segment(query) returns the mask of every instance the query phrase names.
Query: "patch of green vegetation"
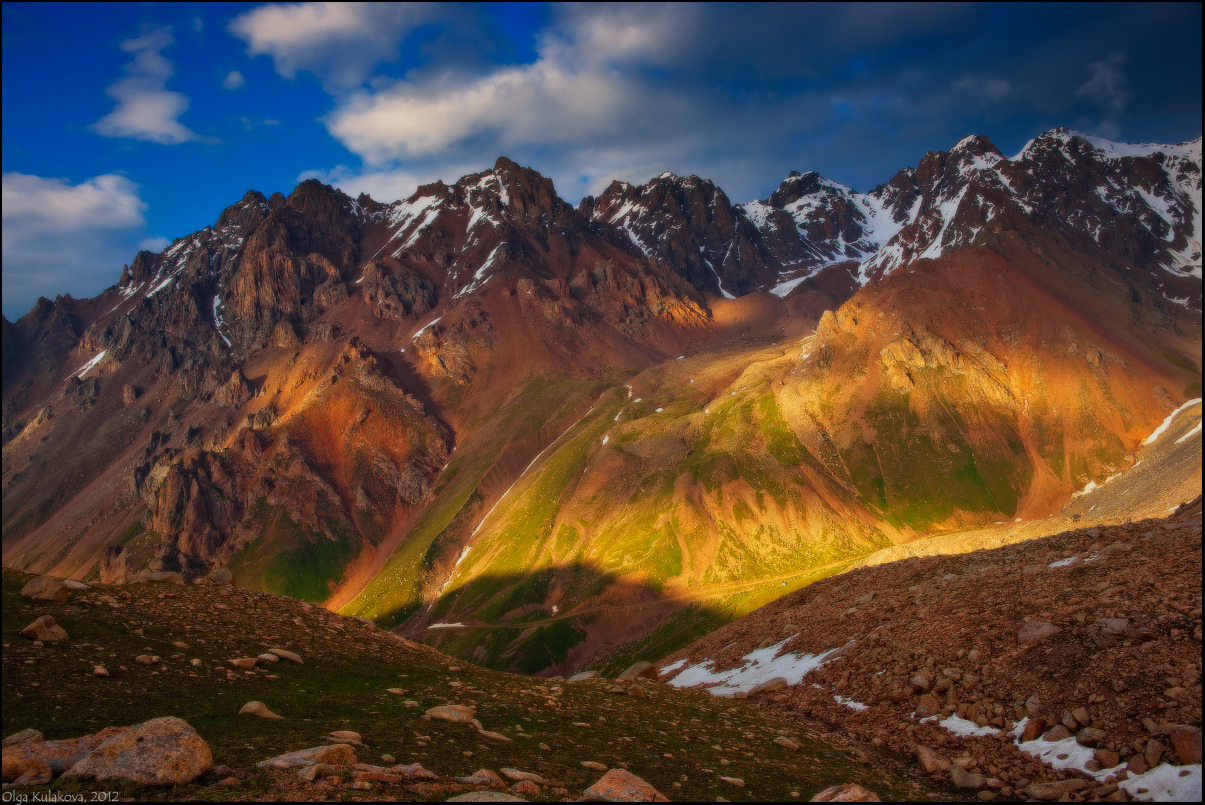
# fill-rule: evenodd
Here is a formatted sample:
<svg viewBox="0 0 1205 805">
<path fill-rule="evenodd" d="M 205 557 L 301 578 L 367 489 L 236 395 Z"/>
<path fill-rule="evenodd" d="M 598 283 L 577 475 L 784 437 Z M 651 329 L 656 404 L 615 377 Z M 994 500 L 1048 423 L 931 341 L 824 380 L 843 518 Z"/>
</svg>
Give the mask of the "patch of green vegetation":
<svg viewBox="0 0 1205 805">
<path fill-rule="evenodd" d="M 606 386 L 594 381 L 554 380 L 533 375 L 527 378 L 516 393 L 486 423 L 479 423 L 462 444 L 444 472 L 434 498 L 382 570 L 344 610 L 349 613 L 369 616 L 383 623 L 399 623 L 402 611 L 413 611 L 413 604 L 421 599 L 420 585 L 423 561 L 435 540 L 451 531 L 454 520 L 480 499 L 479 484 L 511 441 L 537 441 L 548 424 L 562 419 Z"/>
<path fill-rule="evenodd" d="M 303 600 L 318 602 L 328 598 L 334 585 L 340 579 L 347 564 L 356 556 L 362 544 L 361 537 L 344 521 L 335 515 L 336 505 L 319 492 L 318 496 L 320 516 L 323 521 L 324 531 L 315 531 L 293 520 L 283 506 L 270 505 L 265 498 L 256 499 L 246 518 L 255 524 L 261 537 L 251 542 L 232 557 L 229 565 L 241 584 L 278 593 Z"/>
</svg>

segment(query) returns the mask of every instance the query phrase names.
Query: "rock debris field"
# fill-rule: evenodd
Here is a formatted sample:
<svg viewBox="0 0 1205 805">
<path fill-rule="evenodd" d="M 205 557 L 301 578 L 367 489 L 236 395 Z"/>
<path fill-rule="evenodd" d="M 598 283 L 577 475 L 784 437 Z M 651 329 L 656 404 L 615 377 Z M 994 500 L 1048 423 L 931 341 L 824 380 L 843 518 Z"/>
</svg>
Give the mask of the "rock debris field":
<svg viewBox="0 0 1205 805">
<path fill-rule="evenodd" d="M 478 668 L 356 620 L 299 601 L 226 584 L 180 584 L 172 574 L 159 574 L 140 584 L 90 586 L 3 571 L 3 704 L 5 789 L 27 795 L 115 793 L 125 799 L 301 801 L 390 799 L 440 801 L 455 797 L 536 800 L 808 800 L 834 786 L 858 784 L 884 799 L 958 799 L 958 789 L 920 773 L 907 758 L 886 749 L 866 753 L 824 724 L 793 714 L 760 711 L 748 704 L 670 687 L 644 675 L 626 679 L 542 680 Z"/>
<path fill-rule="evenodd" d="M 709 689 L 718 696 L 746 697 L 761 713 L 799 714 L 831 724 L 867 749 L 888 748 L 909 757 L 934 780 L 952 782 L 964 795 L 982 800 L 1200 800 L 1201 785 L 1202 506 L 1200 497 L 1163 519 L 1084 529 L 994 549 L 953 556 L 918 558 L 857 570 L 817 582 L 717 631 L 658 664 L 671 684 Z"/>
</svg>

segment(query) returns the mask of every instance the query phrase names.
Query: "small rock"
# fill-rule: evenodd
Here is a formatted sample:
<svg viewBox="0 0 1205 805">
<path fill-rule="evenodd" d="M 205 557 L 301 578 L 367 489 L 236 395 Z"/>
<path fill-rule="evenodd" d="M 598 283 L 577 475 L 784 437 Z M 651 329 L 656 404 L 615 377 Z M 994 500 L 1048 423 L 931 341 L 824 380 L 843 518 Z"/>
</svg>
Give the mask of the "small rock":
<svg viewBox="0 0 1205 805">
<path fill-rule="evenodd" d="M 930 680 L 926 674 L 922 672 L 916 674 L 909 679 L 909 684 L 918 692 L 925 692 L 929 690 L 931 686 Z"/>
<path fill-rule="evenodd" d="M 475 714 L 474 708 L 461 705 L 442 705 L 431 708 L 426 711 L 426 715 L 433 719 L 443 720 L 455 723 L 470 723 L 474 720 Z"/>
<path fill-rule="evenodd" d="M 1120 757 L 1117 752 L 1101 748 L 1098 748 L 1094 755 L 1094 759 L 1101 764 L 1102 769 L 1111 769 L 1117 766 L 1120 761 Z"/>
<path fill-rule="evenodd" d="M 230 660 L 230 663 L 236 667 L 245 670 L 249 670 L 254 668 L 258 661 L 254 658 L 236 658 Z"/>
<path fill-rule="evenodd" d="M 1049 801 L 1058 799 L 1066 794 L 1091 787 L 1092 783 L 1088 780 L 1078 779 L 1071 779 L 1047 783 L 1033 783 L 1023 788 L 1024 792 L 1029 798 Z"/>
<path fill-rule="evenodd" d="M 266 662 L 274 663 L 279 662 L 280 659 L 277 655 L 269 653 L 262 653 L 264 654 L 257 655 L 256 659 Z"/>
<path fill-rule="evenodd" d="M 582 801 L 623 802 L 665 802 L 670 801 L 664 795 L 644 780 L 624 769 L 615 768 L 608 771 L 595 783 L 584 791 L 582 797 Z"/>
<path fill-rule="evenodd" d="M 480 730 L 478 734 L 483 737 L 484 737 L 505 742 L 513 742 L 513 739 L 496 732 L 485 730 Z"/>
<path fill-rule="evenodd" d="M 880 798 L 872 792 L 856 784 L 843 784 L 826 789 L 811 798 L 810 802 L 882 802 Z"/>
<path fill-rule="evenodd" d="M 582 671 L 571 676 L 568 680 L 570 682 L 582 681 L 590 679 L 599 678 L 600 676 L 599 672 L 595 671 Z"/>
<path fill-rule="evenodd" d="M 1152 739 L 1148 741 L 1146 749 L 1143 756 L 1149 768 L 1153 768 L 1158 765 L 1162 756 L 1165 747 L 1157 740 Z"/>
<path fill-rule="evenodd" d="M 107 740 L 67 771 L 65 776 L 80 776 L 93 777 L 98 781 L 123 780 L 152 785 L 186 784 L 213 768 L 211 749 L 187 722 L 173 717 L 162 717 L 147 721 L 123 731 Z"/>
<path fill-rule="evenodd" d="M 157 655 L 140 655 L 135 658 L 135 662 L 146 665 L 157 664 L 162 659 Z"/>
<path fill-rule="evenodd" d="M 257 768 L 269 769 L 274 768 L 294 768 L 313 765 L 317 763 L 325 763 L 334 765 L 347 764 L 353 764 L 357 762 L 355 752 L 349 744 L 329 744 L 280 755 L 257 763 Z"/>
<path fill-rule="evenodd" d="M 280 658 L 288 660 L 298 664 L 304 664 L 300 655 L 288 650 L 277 648 L 270 648 L 267 652 L 275 655 Z"/>
<path fill-rule="evenodd" d="M 627 690 L 627 695 L 637 698 L 644 698 L 646 694 L 642 688 L 638 685 L 632 685 Z"/>
<path fill-rule="evenodd" d="M 414 764 L 398 764 L 389 768 L 389 772 L 410 781 L 439 781 L 438 775 L 424 768 L 421 764 L 416 763 Z"/>
<path fill-rule="evenodd" d="M 587 768 L 599 771 L 606 771 L 608 767 L 604 764 L 594 761 L 581 761 L 580 765 Z"/>
<path fill-rule="evenodd" d="M 336 766 L 326 763 L 314 763 L 314 764 L 302 767 L 297 771 L 297 777 L 306 782 L 313 782 L 314 780 L 335 775 L 337 772 Z"/>
<path fill-rule="evenodd" d="M 497 774 L 490 770 L 484 768 L 478 770 L 468 777 L 460 778 L 460 781 L 467 784 L 473 784 L 486 785 L 492 788 L 505 788 L 505 783 Z"/>
<path fill-rule="evenodd" d="M 109 672 L 102 665 L 96 665 L 93 670 L 92 675 L 96 677 L 109 677 Z"/>
<path fill-rule="evenodd" d="M 283 717 L 270 711 L 263 702 L 255 701 L 250 701 L 243 705 L 238 712 L 241 714 L 248 714 L 263 718 L 283 720 Z"/>
<path fill-rule="evenodd" d="M 530 781 L 542 785 L 546 785 L 547 781 L 539 775 L 511 768 L 501 768 L 501 775 L 513 781 Z"/>
<path fill-rule="evenodd" d="M 1058 724 L 1043 736 L 1044 740 L 1052 742 L 1062 740 L 1071 737 L 1071 733 L 1063 724 Z"/>
<path fill-rule="evenodd" d="M 1088 710 L 1083 707 L 1078 707 L 1071 711 L 1071 713 L 1079 725 L 1086 727 L 1091 725 L 1091 718 Z"/>
<path fill-rule="evenodd" d="M 799 750 L 801 748 L 801 744 L 794 739 L 787 736 L 779 736 L 774 739 L 774 743 L 787 749 L 794 752 Z"/>
<path fill-rule="evenodd" d="M 1021 736 L 1021 741 L 1026 742 L 1034 740 L 1040 737 L 1043 733 L 1046 727 L 1045 721 L 1040 717 L 1030 717 L 1030 720 L 1026 723 Z"/>
<path fill-rule="evenodd" d="M 720 776 L 720 780 L 740 788 L 744 788 L 745 784 L 744 780 L 740 778 Z"/>
<path fill-rule="evenodd" d="M 67 601 L 70 595 L 70 590 L 61 579 L 49 576 L 42 576 L 30 580 L 22 589 L 20 594 L 24 597 L 39 600 L 62 602 Z"/>
<path fill-rule="evenodd" d="M 530 797 L 535 797 L 540 795 L 540 788 L 532 781 L 525 780 L 515 783 L 510 790 L 515 794 Z"/>
<path fill-rule="evenodd" d="M 488 791 L 476 791 L 464 793 L 448 798 L 446 802 L 524 802 L 525 800 L 520 797 L 500 792 Z"/>
<path fill-rule="evenodd" d="M 1106 733 L 1102 730 L 1089 727 L 1083 727 L 1076 735 L 1076 741 L 1082 746 L 1092 748 L 1096 748 L 1106 741 L 1107 737 Z"/>
<path fill-rule="evenodd" d="M 62 627 L 58 626 L 54 618 L 47 614 L 40 617 L 20 631 L 20 635 L 30 639 L 44 641 L 56 641 L 68 639 L 68 635 Z"/>
</svg>

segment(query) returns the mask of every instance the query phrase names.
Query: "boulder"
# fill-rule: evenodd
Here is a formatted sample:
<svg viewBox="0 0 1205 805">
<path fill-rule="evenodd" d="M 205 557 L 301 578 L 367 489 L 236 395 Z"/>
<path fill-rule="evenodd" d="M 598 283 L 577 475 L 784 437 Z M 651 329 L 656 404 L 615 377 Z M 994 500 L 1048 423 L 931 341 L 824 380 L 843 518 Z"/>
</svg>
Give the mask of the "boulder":
<svg viewBox="0 0 1205 805">
<path fill-rule="evenodd" d="M 1039 621 L 1028 621 L 1017 631 L 1017 641 L 1022 645 L 1032 645 L 1042 642 L 1059 633 L 1060 629 L 1052 623 Z"/>
<path fill-rule="evenodd" d="M 600 676 L 599 672 L 595 671 L 582 671 L 571 676 L 567 681 L 572 682 L 581 681 L 590 679 L 599 678 Z"/>
<path fill-rule="evenodd" d="M 1172 744 L 1182 764 L 1187 765 L 1201 764 L 1202 760 L 1202 734 L 1199 728 L 1182 724 L 1171 727 L 1169 734 Z"/>
<path fill-rule="evenodd" d="M 233 583 L 233 577 L 232 573 L 229 569 L 222 567 L 215 567 L 207 574 L 206 578 L 211 582 L 218 585 L 229 585 Z"/>
<path fill-rule="evenodd" d="M 70 590 L 61 579 L 48 576 L 42 576 L 30 580 L 22 589 L 20 594 L 24 597 L 39 600 L 62 602 L 67 601 L 70 595 Z"/>
<path fill-rule="evenodd" d="M 3 747 L 13 746 L 26 743 L 35 743 L 43 741 L 43 736 L 41 732 L 31 728 L 27 728 L 5 738 L 3 741 Z"/>
<path fill-rule="evenodd" d="M 243 705 L 238 712 L 241 714 L 248 714 L 263 718 L 283 720 L 283 717 L 270 711 L 264 703 L 257 701 L 250 701 Z"/>
<path fill-rule="evenodd" d="M 920 697 L 916 710 L 916 716 L 920 718 L 926 718 L 940 714 L 942 709 L 941 702 L 937 697 L 930 693 L 926 693 Z"/>
<path fill-rule="evenodd" d="M 471 707 L 460 705 L 444 705 L 431 708 L 425 714 L 433 719 L 443 720 L 456 723 L 471 723 L 475 716 L 475 710 Z"/>
<path fill-rule="evenodd" d="M 169 785 L 189 783 L 214 767 L 211 752 L 206 743 L 187 722 L 172 716 L 153 719 L 125 730 L 107 740 L 68 770 L 66 775 L 92 777 L 99 781 L 122 780 L 154 785 Z"/>
<path fill-rule="evenodd" d="M 762 693 L 771 692 L 784 689 L 788 686 L 788 681 L 783 676 L 775 677 L 753 686 L 748 692 L 749 697 Z"/>
<path fill-rule="evenodd" d="M 639 661 L 628 667 L 618 678 L 620 680 L 628 680 L 643 677 L 655 680 L 659 679 L 657 670 L 650 662 L 644 661 Z"/>
<path fill-rule="evenodd" d="M 57 641 L 67 639 L 68 635 L 62 627 L 58 626 L 54 619 L 51 615 L 43 615 L 20 631 L 20 635 L 29 639 L 45 641 Z"/>
<path fill-rule="evenodd" d="M 614 768 L 608 771 L 595 783 L 583 792 L 582 800 L 600 802 L 665 802 L 669 800 L 655 788 L 637 776 L 623 769 Z"/>
<path fill-rule="evenodd" d="M 810 802 L 882 802 L 880 798 L 872 792 L 856 784 L 844 784 L 825 789 L 811 798 Z"/>
<path fill-rule="evenodd" d="M 969 772 L 960 765 L 956 763 L 951 763 L 950 770 L 949 769 L 951 780 L 956 787 L 975 790 L 983 788 L 986 784 L 986 777 L 981 774 Z"/>
<path fill-rule="evenodd" d="M 257 763 L 257 768 L 267 769 L 278 768 L 284 769 L 310 766 L 319 763 L 335 765 L 357 763 L 357 758 L 354 750 L 350 745 L 340 743 L 314 747 L 280 755 Z"/>
<path fill-rule="evenodd" d="M 931 748 L 923 745 L 917 745 L 917 751 L 918 761 L 926 773 L 949 772 L 951 768 L 951 761 Z"/>
</svg>

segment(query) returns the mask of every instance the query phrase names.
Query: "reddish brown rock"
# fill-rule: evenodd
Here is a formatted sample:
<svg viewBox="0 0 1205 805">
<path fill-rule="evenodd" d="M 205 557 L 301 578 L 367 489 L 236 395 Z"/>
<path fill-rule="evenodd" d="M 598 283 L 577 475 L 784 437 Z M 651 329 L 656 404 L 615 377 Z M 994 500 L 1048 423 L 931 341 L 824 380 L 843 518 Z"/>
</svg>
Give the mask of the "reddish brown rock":
<svg viewBox="0 0 1205 805">
<path fill-rule="evenodd" d="M 637 776 L 623 769 L 611 769 L 583 793 L 582 800 L 587 801 L 616 802 L 665 802 L 669 800 L 655 788 Z"/>
<path fill-rule="evenodd" d="M 949 772 L 951 767 L 951 761 L 939 753 L 928 747 L 923 745 L 917 745 L 917 751 L 918 761 L 925 772 L 932 774 L 938 772 Z"/>
<path fill-rule="evenodd" d="M 857 784 L 844 784 L 826 789 L 811 798 L 810 802 L 878 802 L 882 801 L 877 795 Z"/>
<path fill-rule="evenodd" d="M 1184 725 L 1175 725 L 1170 729 L 1169 736 L 1181 764 L 1187 765 L 1198 764 L 1202 763 L 1202 734 L 1200 728 Z"/>
<path fill-rule="evenodd" d="M 105 741 L 67 771 L 66 775 L 92 777 L 99 781 L 123 780 L 152 785 L 167 785 L 188 783 L 213 768 L 211 751 L 206 743 L 187 722 L 172 716 L 151 720 L 122 731 Z"/>
</svg>

